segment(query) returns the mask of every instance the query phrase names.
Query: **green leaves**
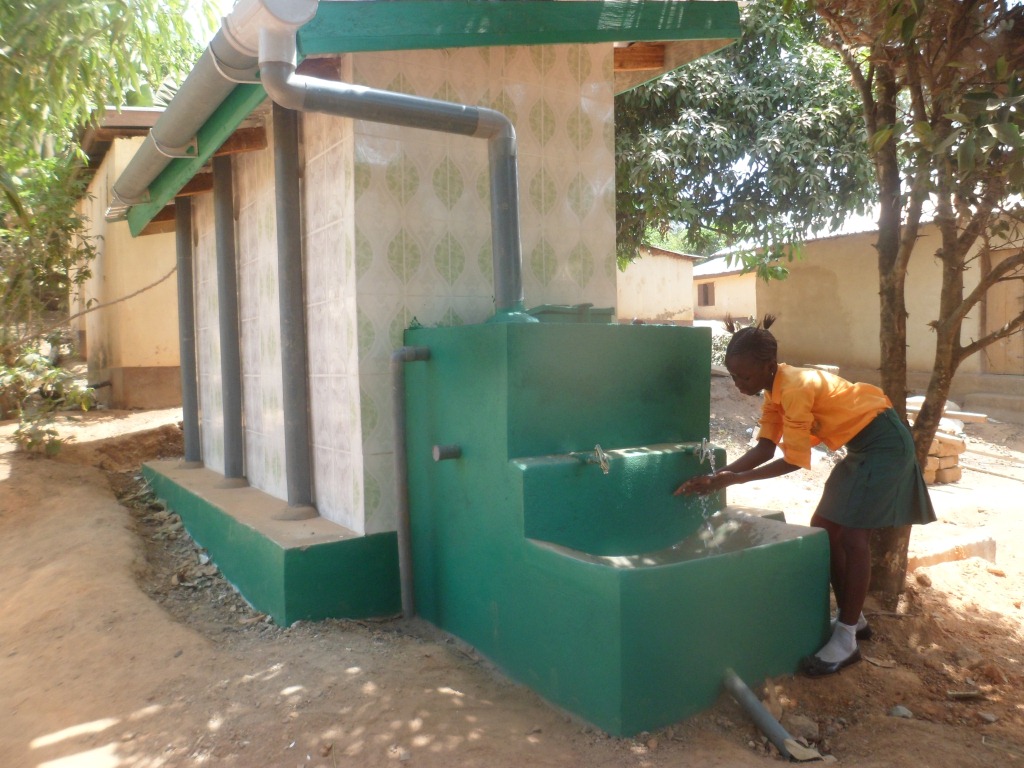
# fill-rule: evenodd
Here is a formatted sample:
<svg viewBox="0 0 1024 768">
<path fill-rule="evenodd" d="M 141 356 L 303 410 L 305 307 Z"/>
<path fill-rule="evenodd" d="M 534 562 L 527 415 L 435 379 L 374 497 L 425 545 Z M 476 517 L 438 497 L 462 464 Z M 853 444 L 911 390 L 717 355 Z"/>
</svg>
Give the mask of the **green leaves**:
<svg viewBox="0 0 1024 768">
<path fill-rule="evenodd" d="M 190 7 L 186 0 L 5 0 L 0 5 L 0 190 L 0 351 L 8 361 L 21 342 L 39 332 L 42 312 L 66 312 L 71 291 L 89 276 L 88 264 L 96 249 L 84 233 L 84 224 L 74 207 L 85 191 L 77 134 L 104 105 L 120 105 L 171 77 L 183 77 L 198 52 L 185 19 Z"/>
<path fill-rule="evenodd" d="M 27 159 L 39 152 L 47 135 L 61 142 L 68 140 L 79 126 L 86 124 L 97 108 L 125 103 L 126 95 L 147 85 L 157 87 L 167 74 L 184 75 L 198 51 L 185 21 L 189 6 L 187 0 L 6 0 L 0 6 L 0 47 L 4 55 L 0 62 L 0 146 L 21 149 Z"/>
<path fill-rule="evenodd" d="M 666 230 L 669 226 L 684 232 L 691 247 L 699 252 L 740 241 L 787 242 L 803 236 L 807 229 L 839 223 L 849 210 L 861 211 L 871 200 L 873 176 L 865 149 L 866 139 L 857 96 L 839 58 L 818 45 L 810 18 L 787 15 L 775 4 L 764 0 L 744 6 L 743 36 L 739 43 L 616 98 L 617 221 L 620 258 L 632 258 L 647 229 Z"/>
<path fill-rule="evenodd" d="M 1020 131 L 1017 125 L 1010 123 L 996 123 L 986 126 L 989 132 L 1002 143 L 1010 147 L 1016 148 L 1021 145 L 1021 136 Z"/>
</svg>

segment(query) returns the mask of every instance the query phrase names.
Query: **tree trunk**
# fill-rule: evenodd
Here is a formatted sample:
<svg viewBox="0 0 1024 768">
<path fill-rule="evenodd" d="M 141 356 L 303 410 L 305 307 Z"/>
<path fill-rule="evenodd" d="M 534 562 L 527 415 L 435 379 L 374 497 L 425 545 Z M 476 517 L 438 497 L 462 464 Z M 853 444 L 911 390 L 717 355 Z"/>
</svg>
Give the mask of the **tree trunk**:
<svg viewBox="0 0 1024 768">
<path fill-rule="evenodd" d="M 908 554 L 911 526 L 896 527 L 872 530 L 871 542 L 872 560 L 871 578 L 869 590 L 875 593 L 883 609 L 893 612 L 896 608 L 904 585 L 908 562 Z"/>
<path fill-rule="evenodd" d="M 895 141 L 891 139 L 875 153 L 880 199 L 879 232 L 876 246 L 878 253 L 880 314 L 880 371 L 882 388 L 901 417 L 906 418 L 906 339 L 905 268 L 900 260 L 902 195 L 899 161 Z M 894 609 L 902 589 L 906 571 L 909 529 L 896 528 L 874 530 L 871 537 L 872 557 L 870 590 L 881 593 L 880 598 L 888 610 Z M 875 123 L 882 126 L 895 124 L 897 88 L 892 71 L 883 63 L 876 68 L 877 113 Z"/>
</svg>

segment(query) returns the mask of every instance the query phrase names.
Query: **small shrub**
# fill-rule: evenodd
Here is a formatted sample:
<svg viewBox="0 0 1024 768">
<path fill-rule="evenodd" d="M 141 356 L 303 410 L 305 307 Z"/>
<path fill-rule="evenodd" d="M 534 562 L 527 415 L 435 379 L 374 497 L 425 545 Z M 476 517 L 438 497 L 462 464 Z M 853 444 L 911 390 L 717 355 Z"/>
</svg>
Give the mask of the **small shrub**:
<svg viewBox="0 0 1024 768">
<path fill-rule="evenodd" d="M 4 418 L 19 417 L 20 423 L 14 434 L 14 439 L 21 449 L 50 456 L 55 455 L 70 438 L 61 437 L 54 425 L 57 412 L 71 410 L 87 410 L 96 404 L 93 390 L 78 380 L 73 372 L 52 363 L 49 358 L 34 350 L 22 352 L 12 365 L 0 366 L 0 406 Z"/>
<path fill-rule="evenodd" d="M 712 336 L 711 361 L 713 365 L 724 366 L 726 349 L 731 338 L 731 334 L 717 334 Z"/>
</svg>

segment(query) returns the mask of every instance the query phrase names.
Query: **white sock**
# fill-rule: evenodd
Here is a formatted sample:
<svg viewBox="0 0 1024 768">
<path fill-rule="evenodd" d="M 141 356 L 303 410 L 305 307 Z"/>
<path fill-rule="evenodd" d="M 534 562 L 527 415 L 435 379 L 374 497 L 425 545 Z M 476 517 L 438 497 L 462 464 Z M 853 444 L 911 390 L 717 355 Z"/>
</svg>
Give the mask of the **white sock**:
<svg viewBox="0 0 1024 768">
<path fill-rule="evenodd" d="M 818 658 L 827 663 L 835 663 L 845 660 L 857 650 L 856 631 L 856 625 L 848 625 L 836 621 L 830 640 L 815 654 Z"/>
<path fill-rule="evenodd" d="M 863 612 L 861 612 L 859 616 L 858 620 L 856 624 L 856 630 L 859 631 L 865 628 L 869 624 Z M 834 629 L 838 621 L 838 614 L 831 618 L 830 628 Z"/>
</svg>

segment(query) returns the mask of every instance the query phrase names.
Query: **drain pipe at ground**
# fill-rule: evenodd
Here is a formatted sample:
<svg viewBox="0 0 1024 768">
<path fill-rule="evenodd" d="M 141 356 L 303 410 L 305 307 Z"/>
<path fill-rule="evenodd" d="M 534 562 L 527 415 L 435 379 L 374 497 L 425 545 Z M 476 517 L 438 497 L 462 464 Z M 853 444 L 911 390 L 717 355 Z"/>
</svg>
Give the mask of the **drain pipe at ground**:
<svg viewBox="0 0 1024 768">
<path fill-rule="evenodd" d="M 739 676 L 731 669 L 726 669 L 724 679 L 725 688 L 747 713 L 758 728 L 779 751 L 784 758 L 794 759 L 786 743 L 793 740 L 790 735 L 777 720 L 773 717 Z"/>
<path fill-rule="evenodd" d="M 430 349 L 425 347 L 405 346 L 393 352 L 391 359 L 392 390 L 393 396 L 394 449 L 398 505 L 396 530 L 397 534 L 402 611 L 405 619 L 415 616 L 414 582 L 412 568 L 411 528 L 409 505 L 408 461 L 406 451 L 406 420 L 404 364 L 409 362 L 430 360 Z"/>
</svg>

